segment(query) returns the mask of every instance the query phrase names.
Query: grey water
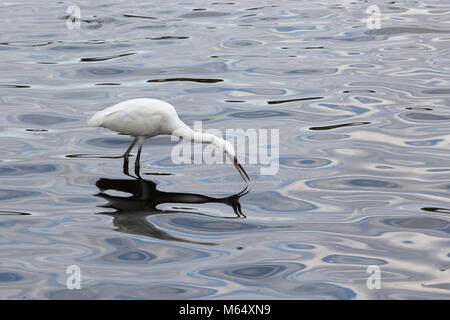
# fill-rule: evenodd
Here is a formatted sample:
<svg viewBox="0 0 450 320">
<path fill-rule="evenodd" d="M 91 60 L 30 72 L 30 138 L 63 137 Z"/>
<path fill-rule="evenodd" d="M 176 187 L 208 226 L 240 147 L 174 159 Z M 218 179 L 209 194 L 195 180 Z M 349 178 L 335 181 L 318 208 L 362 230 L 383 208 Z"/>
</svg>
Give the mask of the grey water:
<svg viewBox="0 0 450 320">
<path fill-rule="evenodd" d="M 0 4 L 0 299 L 450 299 L 450 23 L 449 1 L 314 1 L 236 0 L 59 2 L 11 0 Z M 279 130 L 279 144 L 264 147 L 279 150 L 279 170 L 273 175 L 261 174 L 261 164 L 242 163 L 251 178 L 249 189 L 231 164 L 175 164 L 170 158 L 175 142 L 164 136 L 146 140 L 141 158 L 141 180 L 123 174 L 121 159 L 110 158 L 122 154 L 133 139 L 105 129 L 88 127 L 85 120 L 96 111 L 131 98 L 159 98 L 173 104 L 188 126 L 202 120 L 203 129 Z M 81 289 L 68 289 L 69 266 L 79 266 Z M 380 12 L 380 29 L 369 24 L 368 5 L 376 5 Z M 379 287 L 372 287 L 372 270 L 378 270 Z M 69 9 L 73 3 L 79 7 L 79 21 Z"/>
</svg>

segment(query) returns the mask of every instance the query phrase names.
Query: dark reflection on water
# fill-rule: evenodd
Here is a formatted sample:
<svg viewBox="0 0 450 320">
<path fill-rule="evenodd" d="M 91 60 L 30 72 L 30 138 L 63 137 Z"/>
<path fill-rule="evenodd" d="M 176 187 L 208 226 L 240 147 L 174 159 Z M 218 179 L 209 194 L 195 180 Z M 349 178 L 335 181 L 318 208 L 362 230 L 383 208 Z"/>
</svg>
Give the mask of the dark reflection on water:
<svg viewBox="0 0 450 320">
<path fill-rule="evenodd" d="M 27 88 L 31 88 L 31 86 L 27 85 L 20 85 L 6 84 L 2 84 L 4 85 L 0 85 L 0 87 L 5 88 L 16 88 L 20 89 Z"/>
<path fill-rule="evenodd" d="M 126 53 L 122 54 L 113 56 L 101 57 L 97 57 L 81 58 L 80 61 L 83 62 L 101 61 L 109 60 L 122 57 L 132 55 L 136 53 Z"/>
<path fill-rule="evenodd" d="M 100 213 L 113 217 L 113 224 L 117 227 L 116 231 L 132 234 L 142 235 L 158 239 L 169 241 L 173 241 L 192 242 L 181 238 L 173 236 L 168 233 L 161 230 L 147 219 L 148 216 L 157 214 L 168 213 L 176 213 L 176 210 L 161 210 L 157 208 L 158 205 L 168 203 L 172 204 L 176 203 L 189 204 L 221 203 L 232 207 L 237 217 L 244 216 L 241 210 L 241 206 L 239 202 L 240 197 L 248 193 L 245 189 L 241 192 L 234 195 L 222 198 L 215 198 L 199 194 L 171 192 L 158 191 L 154 182 L 142 179 L 129 180 L 100 178 L 95 184 L 100 191 L 96 196 L 106 200 L 108 202 L 100 207 L 116 209 L 114 213 Z M 132 194 L 129 196 L 119 196 L 109 195 L 107 192 L 113 190 Z M 200 244 L 213 245 L 214 243 L 199 242 Z M 178 223 L 176 218 L 171 221 L 176 224 Z M 210 229 L 210 225 L 205 229 Z"/>
<path fill-rule="evenodd" d="M 282 298 L 293 299 L 400 299 L 449 299 L 450 217 L 449 212 L 450 169 L 448 35 L 448 2 L 403 1 L 392 4 L 371 0 L 370 5 L 379 5 L 382 16 L 381 29 L 370 30 L 366 25 L 368 1 L 289 1 L 265 4 L 255 0 L 238 2 L 200 1 L 118 1 L 109 3 L 77 1 L 81 10 L 80 29 L 67 29 L 67 2 L 0 2 L 0 104 L 3 115 L 0 120 L 0 299 L 214 299 Z M 244 198 L 242 180 L 230 164 L 173 163 L 171 153 L 177 142 L 166 136 L 147 139 L 141 158 L 141 175 L 153 181 L 124 176 L 120 158 L 132 138 L 86 125 L 85 120 L 96 111 L 131 98 L 159 98 L 174 105 L 183 121 L 190 125 L 200 119 L 204 130 L 217 129 L 225 135 L 227 129 L 279 129 L 279 147 L 264 141 L 257 151 L 279 150 L 279 169 L 275 175 L 261 175 L 261 164 L 243 163 L 251 178 L 250 191 Z M 67 266 L 76 264 L 82 269 L 82 290 L 66 290 Z M 380 291 L 367 289 L 367 266 L 379 266 L 382 280 Z M 257 155 L 247 148 L 247 157 Z M 189 158 L 201 153 L 194 149 Z"/>
<path fill-rule="evenodd" d="M 323 99 L 323 97 L 309 97 L 305 98 L 290 99 L 284 100 L 273 100 L 266 102 L 269 104 L 277 104 L 293 102 L 299 101 L 312 100 Z"/>
<path fill-rule="evenodd" d="M 441 208 L 429 207 L 425 207 L 420 209 L 426 211 L 434 212 L 449 213 L 450 215 L 450 209 L 446 208 Z"/>
<path fill-rule="evenodd" d="M 353 123 L 348 123 L 335 125 L 316 127 L 311 127 L 308 129 L 313 130 L 329 130 L 343 127 L 354 126 L 369 124 L 371 123 L 369 122 L 351 122 Z"/>
<path fill-rule="evenodd" d="M 22 212 L 8 211 L 0 211 L 0 215 L 32 215 L 29 213 Z"/>
<path fill-rule="evenodd" d="M 210 79 L 190 78 L 167 78 L 165 79 L 157 79 L 147 80 L 147 82 L 167 82 L 184 81 L 202 83 L 215 83 L 224 81 L 221 79 Z"/>
</svg>

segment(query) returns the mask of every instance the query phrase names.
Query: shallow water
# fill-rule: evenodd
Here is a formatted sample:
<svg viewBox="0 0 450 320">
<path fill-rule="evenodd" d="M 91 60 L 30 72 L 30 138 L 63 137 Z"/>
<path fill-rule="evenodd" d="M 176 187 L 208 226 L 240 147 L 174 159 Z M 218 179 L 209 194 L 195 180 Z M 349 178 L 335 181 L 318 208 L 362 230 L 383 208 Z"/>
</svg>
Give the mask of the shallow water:
<svg viewBox="0 0 450 320">
<path fill-rule="evenodd" d="M 450 4 L 440 1 L 370 1 L 381 9 L 381 29 L 367 29 L 367 2 L 333 1 L 302 1 L 155 1 L 148 5 L 137 1 L 110 1 L 106 4 L 77 1 L 81 11 L 80 30 L 66 27 L 68 4 L 42 1 L 0 3 L 0 102 L 2 113 L 0 125 L 0 299 L 184 299 L 188 298 L 385 299 L 450 298 L 450 203 L 449 130 L 450 74 Z M 169 156 L 174 144 L 164 137 L 147 140 L 142 153 L 142 182 L 123 174 L 121 159 L 99 158 L 122 154 L 132 139 L 101 128 L 86 127 L 87 116 L 117 102 L 138 97 L 152 97 L 172 102 L 187 125 L 201 119 L 204 129 L 253 128 L 279 129 L 280 168 L 276 175 L 261 175 L 257 164 L 243 164 L 252 179 L 249 190 L 231 165 L 175 165 Z M 81 271 L 81 290 L 66 289 L 67 267 L 77 264 Z M 380 267 L 381 289 L 367 288 L 368 266 Z"/>
</svg>

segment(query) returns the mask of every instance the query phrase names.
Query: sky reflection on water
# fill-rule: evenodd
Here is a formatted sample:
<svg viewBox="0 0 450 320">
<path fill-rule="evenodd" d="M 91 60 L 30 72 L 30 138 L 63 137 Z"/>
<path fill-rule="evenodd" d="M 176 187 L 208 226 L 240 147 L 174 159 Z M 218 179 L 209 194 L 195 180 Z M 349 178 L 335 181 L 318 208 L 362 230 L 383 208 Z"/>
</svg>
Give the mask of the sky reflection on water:
<svg viewBox="0 0 450 320">
<path fill-rule="evenodd" d="M 390 3 L 370 1 L 381 8 L 381 30 L 366 29 L 366 2 L 335 1 L 319 2 L 298 1 L 192 2 L 158 1 L 148 5 L 137 1 L 114 1 L 104 4 L 78 1 L 82 17 L 80 30 L 67 29 L 67 3 L 0 3 L 0 20 L 4 27 L 0 40 L 0 101 L 3 113 L 0 129 L 1 152 L 0 163 L 0 299 L 187 299 L 191 298 L 388 299 L 446 299 L 450 297 L 449 153 L 450 89 L 448 5 L 438 1 Z M 204 129 L 280 129 L 280 169 L 275 176 L 260 175 L 258 165 L 243 164 L 252 179 L 250 189 L 240 193 L 246 187 L 231 165 L 175 165 L 169 157 L 174 143 L 164 136 L 146 141 L 142 156 L 142 181 L 123 175 L 121 159 L 109 158 L 123 153 L 132 139 L 100 128 L 88 128 L 84 122 L 90 114 L 125 99 L 151 97 L 171 102 L 188 126 L 201 119 Z M 82 269 L 82 290 L 66 290 L 67 266 L 76 264 Z M 381 290 L 369 290 L 366 285 L 369 265 L 381 267 Z"/>
</svg>

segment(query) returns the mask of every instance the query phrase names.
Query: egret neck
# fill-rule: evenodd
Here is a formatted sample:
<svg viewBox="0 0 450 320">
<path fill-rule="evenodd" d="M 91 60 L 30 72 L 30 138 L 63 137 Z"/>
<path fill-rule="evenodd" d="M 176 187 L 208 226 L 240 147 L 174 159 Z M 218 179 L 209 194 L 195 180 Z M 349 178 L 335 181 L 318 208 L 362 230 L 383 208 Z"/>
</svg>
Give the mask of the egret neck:
<svg viewBox="0 0 450 320">
<path fill-rule="evenodd" d="M 203 133 L 195 131 L 181 121 L 177 122 L 178 127 L 172 131 L 172 135 L 177 136 L 181 138 L 186 141 L 197 143 L 208 143 L 213 145 L 220 150 L 231 160 L 243 179 L 247 182 L 250 178 L 242 167 L 237 160 L 237 157 L 233 145 L 229 142 L 223 139 L 211 134 L 207 133 Z"/>
</svg>

